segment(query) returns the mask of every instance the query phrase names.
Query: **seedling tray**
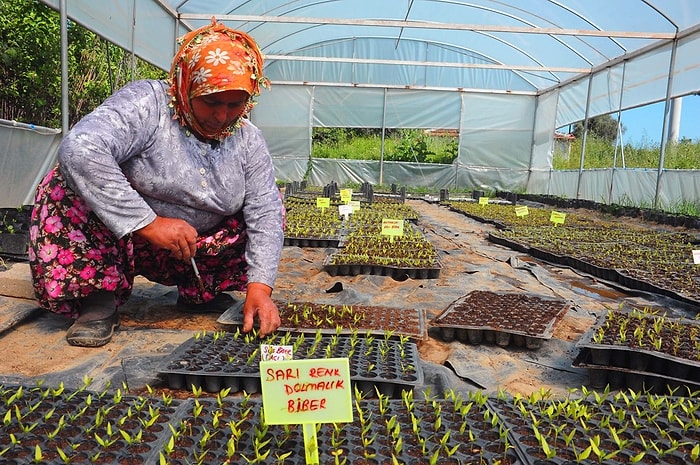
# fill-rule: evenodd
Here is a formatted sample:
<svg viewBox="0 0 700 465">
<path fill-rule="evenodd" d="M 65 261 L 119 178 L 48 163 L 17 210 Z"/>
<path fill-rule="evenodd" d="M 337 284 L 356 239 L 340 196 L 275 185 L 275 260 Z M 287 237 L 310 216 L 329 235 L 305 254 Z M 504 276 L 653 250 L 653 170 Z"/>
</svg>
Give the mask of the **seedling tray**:
<svg viewBox="0 0 700 465">
<path fill-rule="evenodd" d="M 275 301 L 280 312 L 281 324 L 278 330 L 285 332 L 294 332 L 315 333 L 319 331 L 324 334 L 349 335 L 358 333 L 362 335 L 370 334 L 383 337 L 389 334 L 393 339 L 403 336 L 415 339 L 423 339 L 426 335 L 424 310 L 415 309 L 403 309 L 380 306 L 323 304 L 305 301 Z M 243 322 L 242 305 L 232 307 L 219 317 L 216 322 L 229 329 L 242 326 Z"/>
<path fill-rule="evenodd" d="M 583 335 L 576 344 L 576 348 L 588 349 L 591 355 L 591 362 L 599 368 L 614 368 L 625 369 L 663 377 L 670 377 L 686 382 L 700 384 L 700 360 L 680 357 L 661 351 L 655 350 L 647 344 L 644 348 L 634 346 L 624 345 L 611 341 L 598 343 L 594 341 L 594 336 L 605 323 L 607 317 L 607 313 L 600 317 L 596 324 Z M 678 318 L 664 317 L 664 322 L 691 329 L 684 335 L 688 335 L 697 328 L 696 335 L 696 341 L 700 332 L 700 325 L 697 321 L 684 318 Z M 689 346 L 691 353 L 695 342 L 688 337 L 679 338 L 680 342 Z M 609 337 L 615 337 L 616 331 L 608 328 Z M 614 312 L 623 315 L 630 312 L 626 310 L 619 310 Z M 662 340 L 671 338 L 664 333 L 660 338 Z M 631 343 L 634 339 L 633 335 L 627 339 Z M 636 318 L 629 321 L 637 322 Z M 650 317 L 642 317 L 650 320 Z M 651 322 L 646 324 L 652 326 Z"/>
<path fill-rule="evenodd" d="M 302 429 L 300 425 L 264 425 L 262 411 L 263 405 L 259 397 L 198 397 L 180 400 L 127 395 L 116 397 L 113 393 L 63 390 L 37 387 L 3 386 L 0 395 L 0 416 L 5 419 L 0 425 L 0 462 L 12 464 L 38 463 L 47 464 L 79 463 L 144 465 L 205 463 L 209 464 L 248 463 L 259 454 L 261 464 L 306 465 Z M 351 463 L 364 463 L 366 453 L 386 458 L 392 455 L 392 437 L 386 422 L 393 421 L 404 447 L 393 451 L 401 463 L 414 463 L 420 450 L 439 451 L 446 447 L 454 451 L 453 458 L 469 464 L 474 460 L 495 460 L 508 455 L 508 464 L 518 465 L 517 458 L 501 436 L 488 434 L 493 426 L 483 420 L 486 406 L 474 407 L 468 416 L 459 415 L 455 418 L 441 412 L 452 410 L 451 403 L 442 400 L 434 402 L 415 400 L 409 412 L 404 401 L 381 399 L 358 400 L 352 403 L 353 421 L 339 424 L 324 423 L 318 424 L 317 437 L 319 464 L 333 464 L 338 451 Z M 416 425 L 420 432 L 435 431 L 428 435 L 413 433 L 409 413 L 413 413 L 420 419 Z M 464 421 L 477 436 L 467 441 L 468 432 L 458 432 Z M 440 425 L 436 426 L 434 420 L 436 412 L 442 416 Z M 362 437 L 375 439 L 365 446 Z M 450 440 L 445 443 L 443 437 L 448 431 Z"/>
<path fill-rule="evenodd" d="M 259 367 L 261 342 L 295 346 L 294 359 L 349 358 L 351 382 L 368 396 L 376 395 L 375 388 L 383 394 L 391 397 L 400 395 L 403 390 L 410 390 L 423 384 L 423 377 L 416 343 L 378 337 L 354 337 L 318 334 L 314 337 L 306 336 L 302 333 L 296 334 L 288 333 L 291 337 L 288 342 L 274 341 L 266 342 L 236 333 L 218 332 L 193 337 L 179 346 L 163 364 L 160 374 L 165 376 L 170 389 L 202 388 L 208 392 L 217 392 L 227 387 L 233 392 L 255 393 L 260 391 L 260 380 Z"/>
<path fill-rule="evenodd" d="M 284 237 L 284 245 L 287 246 L 310 247 L 315 248 L 335 248 L 339 247 L 340 237 L 332 238 L 304 237 Z"/>
<path fill-rule="evenodd" d="M 330 276 L 346 276 L 369 275 L 388 276 L 397 279 L 407 276 L 412 279 L 436 279 L 440 276 L 441 266 L 439 262 L 433 267 L 416 268 L 369 264 L 331 264 L 334 254 L 330 254 L 324 261 L 323 268 Z"/>
<path fill-rule="evenodd" d="M 572 367 L 588 369 L 589 384 L 592 388 L 601 389 L 608 385 L 613 389 L 630 389 L 640 392 L 647 391 L 659 394 L 667 394 L 678 388 L 684 388 L 680 393 L 697 392 L 700 387 L 700 382 L 692 382 L 687 379 L 669 375 L 664 375 L 657 373 L 614 366 L 594 364 L 590 349 L 583 348 L 572 362 Z"/>
<path fill-rule="evenodd" d="M 544 340 L 551 338 L 554 325 L 569 307 L 568 303 L 562 300 L 522 293 L 499 293 L 488 291 L 474 291 L 456 300 L 430 323 L 432 327 L 439 328 L 441 337 L 448 342 L 456 338 L 462 342 L 477 344 L 484 342 L 494 342 L 501 346 L 507 346 L 511 343 L 517 347 L 539 348 Z"/>
<path fill-rule="evenodd" d="M 490 399 L 487 404 L 508 431 L 517 455 L 526 463 L 542 465 L 572 465 L 578 463 L 592 464 L 597 463 L 611 464 L 624 463 L 637 463 L 680 464 L 695 463 L 688 452 L 697 441 L 697 433 L 692 427 L 686 430 L 666 418 L 665 411 L 654 421 L 648 421 L 644 413 L 659 412 L 659 407 L 653 408 L 646 395 L 638 395 L 627 391 L 624 400 L 613 395 L 597 394 L 581 399 L 578 394 L 566 399 L 557 399 L 555 403 L 549 400 L 541 400 L 530 403 L 526 401 L 519 406 L 526 406 L 522 412 L 511 399 L 506 398 Z M 598 447 L 585 458 L 576 456 L 592 445 L 590 440 L 598 436 Z M 535 432 L 535 426 L 543 437 L 548 447 L 554 454 L 548 458 Z M 692 422 L 694 415 L 679 411 L 677 416 L 679 422 Z M 640 436 L 649 444 L 654 444 L 660 452 L 651 447 L 639 458 L 638 454 L 644 450 Z M 682 402 L 681 398 L 669 397 L 668 403 Z M 635 418 L 636 424 L 642 428 L 632 429 L 630 418 Z M 572 412 L 585 412 L 582 416 Z M 660 402 L 658 397 L 653 402 Z"/>
<path fill-rule="evenodd" d="M 85 390 L 71 391 L 61 388 L 12 386 L 0 388 L 0 413 L 4 420 L 0 426 L 0 464 L 25 464 L 32 463 L 53 464 L 76 463 L 117 464 L 157 464 L 160 449 L 170 433 L 169 423 L 176 427 L 183 414 L 183 404 L 174 398 L 167 402 L 158 398 L 99 393 Z"/>
</svg>

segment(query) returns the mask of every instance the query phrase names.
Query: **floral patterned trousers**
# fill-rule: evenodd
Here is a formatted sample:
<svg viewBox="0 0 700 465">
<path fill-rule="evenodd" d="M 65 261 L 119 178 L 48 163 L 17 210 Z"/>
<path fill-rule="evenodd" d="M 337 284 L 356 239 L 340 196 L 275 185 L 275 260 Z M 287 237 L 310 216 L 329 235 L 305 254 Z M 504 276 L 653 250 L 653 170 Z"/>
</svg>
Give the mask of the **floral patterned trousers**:
<svg viewBox="0 0 700 465">
<path fill-rule="evenodd" d="M 57 166 L 47 174 L 38 187 L 31 217 L 29 259 L 34 291 L 40 306 L 47 310 L 73 318 L 78 316 L 82 299 L 95 291 L 104 290 L 114 292 L 119 306 L 132 294 L 134 276 L 141 275 L 152 281 L 169 286 L 177 286 L 180 296 L 185 302 L 198 303 L 209 301 L 222 291 L 245 290 L 247 282 L 247 264 L 244 257 L 247 236 L 243 219 L 240 213 L 227 218 L 220 226 L 198 236 L 196 261 L 204 286 L 204 294 L 200 291 L 191 263 L 174 258 L 169 250 L 157 249 L 137 235 L 130 234 L 118 239 L 67 185 Z"/>
</svg>

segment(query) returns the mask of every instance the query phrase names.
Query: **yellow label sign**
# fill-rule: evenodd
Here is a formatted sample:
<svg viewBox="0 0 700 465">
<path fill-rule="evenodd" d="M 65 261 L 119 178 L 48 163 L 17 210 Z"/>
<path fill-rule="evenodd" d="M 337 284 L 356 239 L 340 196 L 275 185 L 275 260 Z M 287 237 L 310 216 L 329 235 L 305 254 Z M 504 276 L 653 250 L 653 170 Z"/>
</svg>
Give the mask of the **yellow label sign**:
<svg viewBox="0 0 700 465">
<path fill-rule="evenodd" d="M 394 219 L 388 219 L 384 218 L 386 219 L 382 219 L 382 225 L 381 234 L 385 235 L 394 236 L 402 236 L 404 228 L 404 220 Z"/>
<path fill-rule="evenodd" d="M 349 362 L 348 358 L 331 358 L 327 359 L 315 359 L 272 361 L 261 361 L 260 366 L 262 399 L 265 413 L 266 424 L 294 424 L 319 423 L 352 422 L 352 391 L 350 381 Z"/>
<path fill-rule="evenodd" d="M 352 198 L 353 189 L 346 188 L 344 189 L 340 189 L 340 196 L 341 202 L 347 204 Z"/>
<path fill-rule="evenodd" d="M 560 224 L 564 224 L 565 219 L 566 215 L 565 213 L 554 211 L 552 211 L 550 217 L 550 221 L 554 223 L 555 225 Z"/>
<path fill-rule="evenodd" d="M 326 197 L 318 197 L 316 200 L 316 206 L 319 208 L 323 208 L 321 209 L 328 208 L 330 205 L 330 198 Z"/>
<path fill-rule="evenodd" d="M 515 207 L 515 212 L 516 216 L 521 217 L 527 216 L 529 214 L 529 210 L 527 206 L 521 205 Z"/>
<path fill-rule="evenodd" d="M 487 205 L 488 203 L 489 198 L 487 197 L 479 197 L 478 201 L 479 205 Z"/>
</svg>

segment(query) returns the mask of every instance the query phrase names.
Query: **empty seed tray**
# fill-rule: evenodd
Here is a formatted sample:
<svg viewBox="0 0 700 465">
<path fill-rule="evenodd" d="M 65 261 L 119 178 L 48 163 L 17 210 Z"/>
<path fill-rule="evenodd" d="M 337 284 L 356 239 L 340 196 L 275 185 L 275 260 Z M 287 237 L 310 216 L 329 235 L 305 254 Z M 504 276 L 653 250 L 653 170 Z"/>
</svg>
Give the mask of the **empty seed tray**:
<svg viewBox="0 0 700 465">
<path fill-rule="evenodd" d="M 431 326 L 439 329 L 442 339 L 448 342 L 456 339 L 466 343 L 479 344 L 483 342 L 496 344 L 504 347 L 512 344 L 517 347 L 539 348 L 544 340 L 551 338 L 554 324 L 569 307 L 567 301 L 523 293 L 499 293 L 488 291 L 473 291 L 455 301 L 431 322 Z"/>
</svg>

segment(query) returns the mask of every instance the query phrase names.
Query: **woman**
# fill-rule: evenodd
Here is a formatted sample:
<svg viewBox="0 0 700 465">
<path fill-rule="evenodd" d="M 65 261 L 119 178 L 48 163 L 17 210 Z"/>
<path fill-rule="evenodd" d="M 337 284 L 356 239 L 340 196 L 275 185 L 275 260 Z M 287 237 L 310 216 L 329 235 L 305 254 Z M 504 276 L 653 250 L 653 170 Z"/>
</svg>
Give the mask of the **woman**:
<svg viewBox="0 0 700 465">
<path fill-rule="evenodd" d="M 262 76 L 263 60 L 257 44 L 245 33 L 228 28 L 212 19 L 211 24 L 186 34 L 173 61 L 168 81 L 140 80 L 125 86 L 73 127 L 60 144 L 57 166 L 38 185 L 32 219 L 29 259 L 34 288 L 41 307 L 76 320 L 65 335 L 71 345 L 95 347 L 108 343 L 119 323 L 118 308 L 130 295 L 136 274 L 162 284 L 178 286 L 178 307 L 192 311 L 224 311 L 234 299 L 223 291 L 246 291 L 243 331 L 250 331 L 257 317 L 261 335 L 272 333 L 280 324 L 279 312 L 271 299 L 283 242 L 283 207 L 275 181 L 273 164 L 260 131 L 245 118 L 268 80 Z"/>
</svg>

